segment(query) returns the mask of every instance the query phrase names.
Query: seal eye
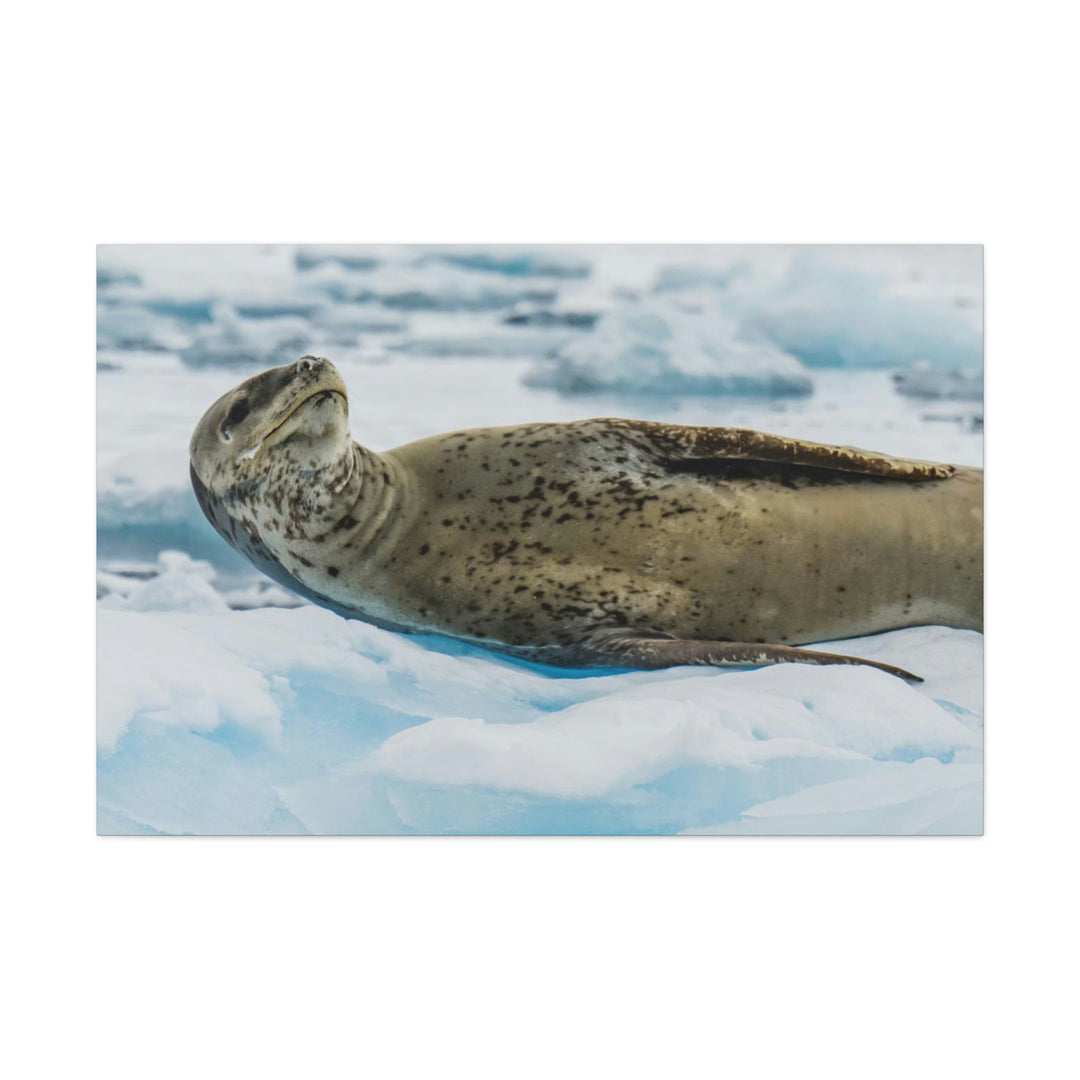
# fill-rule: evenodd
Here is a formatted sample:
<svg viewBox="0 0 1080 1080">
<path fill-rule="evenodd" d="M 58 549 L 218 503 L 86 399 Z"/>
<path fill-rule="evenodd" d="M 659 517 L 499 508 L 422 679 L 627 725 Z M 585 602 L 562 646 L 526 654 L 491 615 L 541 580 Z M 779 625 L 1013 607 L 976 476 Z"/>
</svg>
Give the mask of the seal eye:
<svg viewBox="0 0 1080 1080">
<path fill-rule="evenodd" d="M 235 402 L 229 411 L 229 415 L 225 418 L 225 423 L 220 424 L 222 428 L 233 428 L 243 421 L 244 417 L 252 410 L 245 400 L 241 399 L 239 402 Z"/>
<path fill-rule="evenodd" d="M 250 412 L 250 406 L 245 398 L 236 400 L 220 425 L 219 432 L 221 439 L 227 442 L 232 440 L 231 429 L 244 420 Z"/>
</svg>

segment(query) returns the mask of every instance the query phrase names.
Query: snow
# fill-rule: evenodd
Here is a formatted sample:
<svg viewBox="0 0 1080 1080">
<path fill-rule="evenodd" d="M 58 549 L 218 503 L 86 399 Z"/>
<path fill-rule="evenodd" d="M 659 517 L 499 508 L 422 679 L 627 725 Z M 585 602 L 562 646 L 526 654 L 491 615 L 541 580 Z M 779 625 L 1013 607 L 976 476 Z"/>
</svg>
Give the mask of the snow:
<svg viewBox="0 0 1080 1080">
<path fill-rule="evenodd" d="M 691 300 L 673 299 L 648 300 L 628 305 L 603 317 L 594 332 L 571 341 L 550 360 L 540 360 L 525 378 L 528 386 L 551 387 L 565 393 L 594 393 L 602 390 L 667 397 L 693 395 L 809 395 L 814 385 L 800 362 L 768 341 L 744 339 L 737 324 L 712 297 L 700 296 Z"/>
<path fill-rule="evenodd" d="M 172 618 L 156 619 L 102 610 L 99 617 L 98 743 L 104 753 L 113 750 L 135 715 L 148 724 L 180 727 L 189 732 L 209 731 L 228 721 L 269 735 L 281 730 L 280 708 L 270 695 L 271 683 L 231 653 L 215 647 L 214 643 L 183 631 Z"/>
<path fill-rule="evenodd" d="M 649 832 L 704 828 L 766 831 L 863 831 L 859 810 L 874 811 L 869 824 L 881 830 L 920 799 L 919 828 L 926 829 L 959 806 L 949 792 L 975 799 L 981 741 L 979 634 L 935 628 L 907 630 L 841 645 L 843 649 L 916 668 L 928 681 L 917 688 L 872 669 L 779 667 L 738 671 L 698 669 L 561 676 L 464 646 L 435 652 L 430 641 L 404 637 L 305 608 L 200 614 L 100 610 L 99 674 L 100 801 L 104 808 L 141 827 L 168 832 Z M 220 809 L 216 828 L 204 817 L 207 798 Z M 214 766 L 208 774 L 184 771 L 206 757 Z"/>
<path fill-rule="evenodd" d="M 832 669 L 809 685 L 800 672 L 784 667 L 735 673 L 723 681 L 686 678 L 613 690 L 600 699 L 577 704 L 527 724 L 494 723 L 474 718 L 442 718 L 409 728 L 387 740 L 371 757 L 369 766 L 406 780 L 482 787 L 566 799 L 584 799 L 626 793 L 678 769 L 698 765 L 750 771 L 772 761 L 808 758 L 847 760 L 887 756 L 915 744 L 923 754 L 944 754 L 976 746 L 979 738 L 949 713 L 906 687 L 896 687 L 864 669 L 843 673 Z"/>
<path fill-rule="evenodd" d="M 146 581 L 143 574 L 129 575 L 98 570 L 99 601 L 101 608 L 134 611 L 172 611 L 203 612 L 226 611 L 230 605 L 211 584 L 217 573 L 208 562 L 191 559 L 186 553 L 177 551 L 162 551 L 155 567 L 150 568 Z"/>
<path fill-rule="evenodd" d="M 263 364 L 311 352 L 332 357 L 349 387 L 352 434 L 375 451 L 457 428 L 610 415 L 743 427 L 963 464 L 981 464 L 981 403 L 947 391 L 980 378 L 981 256 L 977 248 L 766 248 L 561 246 L 546 248 L 236 246 L 100 248 L 98 386 L 99 830 L 126 833 L 900 833 L 981 831 L 982 638 L 976 633 L 929 627 L 818 646 L 886 661 L 926 677 L 917 687 L 868 668 L 787 666 L 753 670 L 684 669 L 599 674 L 538 668 L 443 639 L 398 636 L 315 609 L 260 575 L 217 536 L 197 508 L 188 479 L 187 441 L 205 407 Z M 927 414 L 925 397 L 906 393 L 922 379 L 944 388 L 948 415 Z"/>
<path fill-rule="evenodd" d="M 709 287 L 745 333 L 758 333 L 811 367 L 905 367 L 921 359 L 935 366 L 969 369 L 982 367 L 982 293 L 981 250 L 975 247 L 896 247 L 868 245 L 861 247 L 817 247 L 720 250 L 710 261 L 662 268 L 654 287 L 660 292 Z"/>
<path fill-rule="evenodd" d="M 97 325 L 97 340 L 99 349 L 118 351 L 165 351 L 185 345 L 187 340 L 183 333 L 178 331 L 170 319 L 152 313 L 147 308 L 130 305 L 103 305 L 99 305 Z"/>
<path fill-rule="evenodd" d="M 951 764 L 947 766 L 931 757 L 907 765 L 882 761 L 864 775 L 818 785 L 750 807 L 733 822 L 685 830 L 688 835 L 812 835 L 935 834 L 980 833 L 982 829 L 982 764 Z"/>
</svg>

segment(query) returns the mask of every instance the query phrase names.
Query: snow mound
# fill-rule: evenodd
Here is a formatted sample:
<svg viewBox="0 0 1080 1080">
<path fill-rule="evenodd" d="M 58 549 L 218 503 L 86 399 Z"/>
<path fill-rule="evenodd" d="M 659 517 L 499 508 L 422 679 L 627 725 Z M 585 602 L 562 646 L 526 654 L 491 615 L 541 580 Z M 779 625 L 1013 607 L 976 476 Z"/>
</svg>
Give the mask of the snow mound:
<svg viewBox="0 0 1080 1080">
<path fill-rule="evenodd" d="M 979 831 L 981 735 L 981 635 L 936 627 L 829 645 L 916 669 L 927 681 L 917 688 L 872 669 L 787 666 L 737 672 L 690 668 L 616 674 L 553 673 L 463 645 L 394 635 L 310 606 L 292 610 L 195 613 L 99 609 L 99 818 L 103 832 L 234 833 L 649 833 L 700 830 L 739 832 Z"/>
<path fill-rule="evenodd" d="M 163 550 L 154 561 L 133 559 L 109 561 L 99 566 L 97 577 L 97 594 L 100 607 L 110 610 L 143 611 L 172 611 L 205 613 L 273 607 L 294 608 L 307 603 L 296 594 L 257 574 L 245 563 L 240 564 L 241 570 L 224 575 L 211 561 L 191 558 L 186 552 Z"/>
<path fill-rule="evenodd" d="M 799 396 L 811 393 L 813 384 L 797 359 L 764 340 L 744 337 L 737 324 L 713 298 L 652 299 L 625 306 L 604 316 L 592 334 L 576 338 L 561 348 L 553 359 L 539 361 L 524 378 L 528 386 L 553 388 L 567 394 L 612 391 L 630 394 L 667 395 L 730 395 Z"/>
<path fill-rule="evenodd" d="M 820 248 L 732 248 L 701 264 L 663 266 L 652 287 L 661 295 L 708 288 L 745 334 L 758 334 L 811 367 L 905 367 L 922 358 L 935 367 L 969 369 L 980 366 L 982 358 L 982 310 L 981 265 L 977 250 L 969 247 L 840 247 Z"/>
<path fill-rule="evenodd" d="M 710 686 L 698 678 L 632 686 L 524 724 L 495 723 L 473 718 L 441 718 L 406 730 L 388 739 L 363 765 L 411 781 L 472 786 L 568 799 L 613 796 L 679 769 L 697 765 L 748 770 L 776 760 L 804 758 L 847 760 L 891 754 L 913 744 L 926 754 L 943 754 L 978 745 L 977 736 L 938 706 L 904 687 L 899 690 L 877 678 L 878 673 L 860 669 L 839 678 L 830 676 L 807 685 L 803 671 L 786 669 L 730 673 L 721 686 Z"/>
<path fill-rule="evenodd" d="M 149 611 L 219 612 L 228 610 L 228 604 L 211 584 L 217 573 L 210 563 L 194 559 L 181 551 L 162 551 L 148 581 L 143 574 L 119 574 L 101 570 L 98 574 L 99 603 L 103 609 Z"/>
<path fill-rule="evenodd" d="M 175 615 L 152 618 L 104 610 L 99 612 L 98 746 L 106 753 L 114 749 L 134 716 L 158 725 L 198 732 L 212 731 L 223 724 L 232 723 L 269 736 L 281 730 L 281 708 L 271 691 L 274 684 L 235 655 L 184 631 Z"/>
<path fill-rule="evenodd" d="M 975 368 L 982 362 L 981 334 L 960 311 L 909 297 L 890 296 L 865 277 L 836 268 L 797 266 L 784 293 L 769 295 L 742 307 L 744 320 L 810 366 L 851 367 L 902 367 L 922 357 L 937 366 Z"/>
</svg>

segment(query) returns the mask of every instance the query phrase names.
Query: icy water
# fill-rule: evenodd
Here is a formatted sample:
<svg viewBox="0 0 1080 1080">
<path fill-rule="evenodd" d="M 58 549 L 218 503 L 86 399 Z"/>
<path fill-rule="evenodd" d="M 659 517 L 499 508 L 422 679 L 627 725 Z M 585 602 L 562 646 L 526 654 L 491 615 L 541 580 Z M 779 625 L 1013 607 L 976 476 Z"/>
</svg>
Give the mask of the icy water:
<svg viewBox="0 0 1080 1080">
<path fill-rule="evenodd" d="M 747 427 L 929 459 L 981 464 L 981 254 L 977 249 L 577 248 L 524 249 L 280 248 L 104 248 L 100 251 L 98 384 L 99 830 L 108 833 L 968 833 L 981 831 L 982 635 L 931 626 L 831 646 L 919 671 L 927 681 L 914 687 L 870 669 L 785 667 L 748 671 L 684 670 L 585 676 L 550 672 L 444 640 L 396 636 L 313 608 L 260 576 L 218 538 L 199 512 L 188 485 L 187 439 L 206 406 L 249 374 L 310 352 L 334 359 L 349 387 L 352 435 L 375 450 L 460 427 L 611 415 Z"/>
</svg>

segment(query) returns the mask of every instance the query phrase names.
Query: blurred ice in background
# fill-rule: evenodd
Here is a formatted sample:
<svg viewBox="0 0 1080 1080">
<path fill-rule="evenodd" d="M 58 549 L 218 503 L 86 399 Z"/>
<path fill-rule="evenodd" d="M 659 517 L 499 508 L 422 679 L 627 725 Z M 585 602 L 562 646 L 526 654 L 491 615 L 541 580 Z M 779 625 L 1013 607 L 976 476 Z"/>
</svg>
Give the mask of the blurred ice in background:
<svg viewBox="0 0 1080 1080">
<path fill-rule="evenodd" d="M 312 353 L 332 358 L 348 384 L 353 436 L 376 451 L 454 428 L 609 415 L 746 427 L 929 459 L 982 464 L 982 251 L 964 246 L 618 246 L 102 246 L 98 266 L 99 831 L 110 833 L 606 833 L 705 832 L 738 833 L 980 832 L 981 826 L 982 635 L 939 628 L 913 629 L 843 645 L 927 676 L 918 688 L 869 669 L 791 667 L 752 671 L 687 670 L 580 677 L 536 668 L 444 640 L 399 637 L 311 607 L 258 574 L 211 530 L 190 493 L 186 444 L 206 406 L 249 374 Z"/>
</svg>

